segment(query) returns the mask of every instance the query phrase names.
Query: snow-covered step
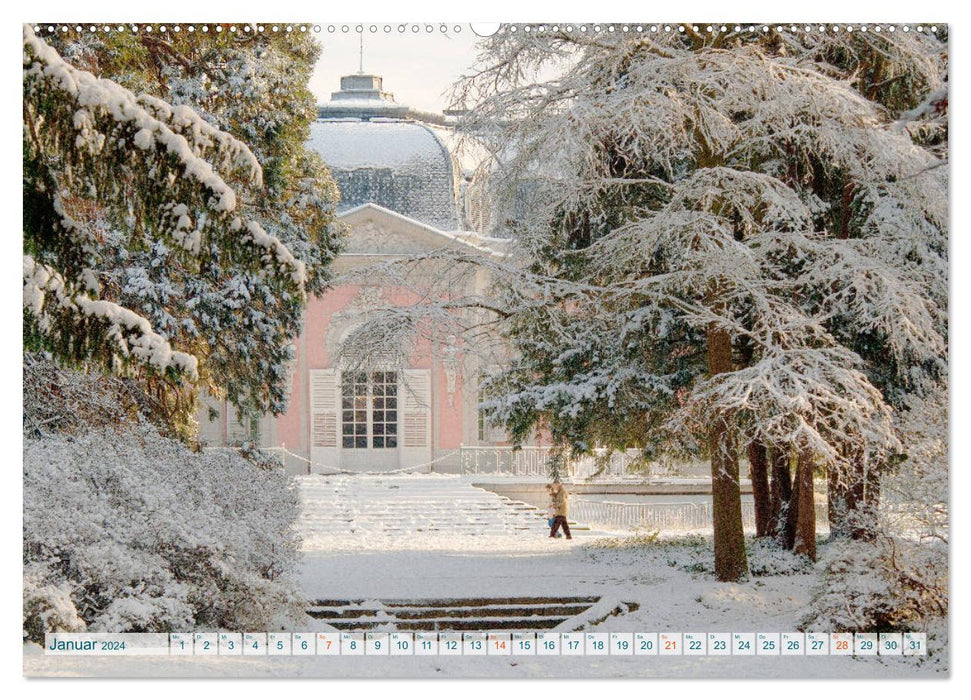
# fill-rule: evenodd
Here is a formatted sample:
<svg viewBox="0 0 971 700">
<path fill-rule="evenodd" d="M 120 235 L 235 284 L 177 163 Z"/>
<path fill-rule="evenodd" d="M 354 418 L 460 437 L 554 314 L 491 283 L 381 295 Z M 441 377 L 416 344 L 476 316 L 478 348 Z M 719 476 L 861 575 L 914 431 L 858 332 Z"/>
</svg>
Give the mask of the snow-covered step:
<svg viewBox="0 0 971 700">
<path fill-rule="evenodd" d="M 513 630 L 549 630 L 584 613 L 599 601 L 597 597 L 576 596 L 572 597 L 449 599 L 404 601 L 399 600 L 377 601 L 317 600 L 307 611 L 309 615 L 341 630 L 441 630 L 464 631 Z"/>
<path fill-rule="evenodd" d="M 386 476 L 365 475 L 297 476 L 301 508 L 298 529 L 308 548 L 327 550 L 330 542 L 345 550 L 352 541 L 379 541 L 393 548 L 395 540 L 410 547 L 420 547 L 423 540 L 429 542 L 458 537 L 517 537 L 542 538 L 548 533 L 545 511 L 472 485 L 453 476 L 400 475 Z M 589 528 L 571 522 L 571 528 L 580 536 L 591 536 Z"/>
<path fill-rule="evenodd" d="M 542 618 L 535 617 L 525 618 L 504 617 L 500 618 L 479 618 L 465 619 L 443 618 L 430 620 L 408 621 L 382 619 L 350 621 L 326 621 L 332 626 L 342 631 L 355 630 L 365 631 L 372 630 L 428 631 L 487 631 L 510 630 L 549 630 L 561 625 L 565 618 L 558 617 Z"/>
</svg>

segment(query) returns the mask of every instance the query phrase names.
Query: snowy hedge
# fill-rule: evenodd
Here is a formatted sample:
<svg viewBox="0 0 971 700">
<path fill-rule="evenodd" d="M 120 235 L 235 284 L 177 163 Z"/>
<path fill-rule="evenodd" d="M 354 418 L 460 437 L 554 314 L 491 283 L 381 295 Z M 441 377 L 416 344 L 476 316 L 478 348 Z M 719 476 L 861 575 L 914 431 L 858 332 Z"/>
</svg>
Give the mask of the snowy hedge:
<svg viewBox="0 0 971 700">
<path fill-rule="evenodd" d="M 291 525 L 296 516 L 297 500 L 283 472 L 263 469 L 232 452 L 193 452 L 177 441 L 160 436 L 152 426 L 129 423 L 120 428 L 96 428 L 24 438 L 24 635 L 39 642 L 45 631 L 86 629 L 92 631 L 158 631 L 204 629 L 277 629 L 302 615 L 302 604 L 292 578 L 298 544 Z"/>
</svg>

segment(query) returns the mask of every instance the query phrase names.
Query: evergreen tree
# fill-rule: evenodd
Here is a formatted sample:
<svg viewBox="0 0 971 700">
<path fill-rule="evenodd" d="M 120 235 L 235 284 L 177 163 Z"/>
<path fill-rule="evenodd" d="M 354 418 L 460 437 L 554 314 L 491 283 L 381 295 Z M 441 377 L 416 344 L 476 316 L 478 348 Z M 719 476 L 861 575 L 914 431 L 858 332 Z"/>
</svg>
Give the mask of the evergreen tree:
<svg viewBox="0 0 971 700">
<path fill-rule="evenodd" d="M 820 63 L 838 48 L 813 41 L 797 50 L 774 33 L 645 35 L 509 32 L 487 40 L 479 71 L 465 82 L 461 98 L 474 107 L 466 125 L 498 157 L 493 172 L 497 222 L 516 238 L 530 264 L 530 282 L 507 294 L 508 334 L 517 354 L 510 369 L 492 381 L 490 410 L 521 439 L 540 425 L 578 452 L 600 444 L 618 448 L 630 445 L 708 455 L 713 464 L 716 572 L 720 579 L 736 579 L 746 572 L 738 488 L 738 443 L 752 441 L 784 458 L 799 454 L 794 497 L 786 510 L 807 554 L 811 517 L 797 512 L 812 494 L 804 488 L 817 461 L 845 477 L 860 463 L 885 464 L 899 447 L 886 392 L 920 376 L 939 377 L 946 359 L 942 301 L 946 294 L 946 178 L 938 158 L 896 125 L 897 116 L 847 82 L 839 67 Z M 914 83 L 933 90 L 933 70 Z M 881 339 L 872 350 L 862 347 L 867 336 Z"/>
<path fill-rule="evenodd" d="M 150 34 L 127 32 L 54 39 L 71 66 L 27 28 L 25 32 L 25 137 L 25 253 L 30 259 L 33 290 L 64 281 L 64 298 L 73 306 L 123 309 L 152 333 L 152 347 L 180 348 L 174 357 L 192 365 L 185 377 L 250 412 L 281 411 L 285 407 L 288 373 L 306 295 L 325 289 L 329 263 L 338 250 L 342 228 L 335 221 L 336 188 L 325 168 L 304 146 L 316 109 L 306 84 L 319 50 L 309 35 L 239 35 L 229 32 Z M 120 336 L 112 325 L 100 329 L 60 314 L 61 324 L 50 333 L 51 297 L 25 294 L 28 347 L 50 350 L 63 360 L 78 363 L 95 359 L 115 370 L 137 358 L 124 344 L 107 345 L 103 336 Z M 139 365 L 151 393 L 169 397 L 170 419 L 186 426 L 195 392 L 179 385 L 170 365 Z"/>
</svg>

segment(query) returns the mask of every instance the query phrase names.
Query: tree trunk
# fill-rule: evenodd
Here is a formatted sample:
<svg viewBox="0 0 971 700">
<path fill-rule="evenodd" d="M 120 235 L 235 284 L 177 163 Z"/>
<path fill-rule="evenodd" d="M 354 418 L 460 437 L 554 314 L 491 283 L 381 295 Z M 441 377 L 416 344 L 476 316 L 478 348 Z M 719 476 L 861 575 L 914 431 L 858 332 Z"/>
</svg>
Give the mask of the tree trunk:
<svg viewBox="0 0 971 700">
<path fill-rule="evenodd" d="M 866 472 L 866 504 L 874 513 L 879 506 L 881 493 L 880 472 L 875 466 L 871 466 Z"/>
<path fill-rule="evenodd" d="M 785 511 L 785 517 L 783 521 L 781 541 L 784 547 L 790 550 L 794 549 L 796 538 L 797 526 L 799 515 L 801 482 L 798 477 L 798 462 L 797 469 L 796 478 L 792 480 L 791 491 Z M 787 477 L 789 476 L 791 467 L 787 461 Z"/>
<path fill-rule="evenodd" d="M 865 458 L 861 458 L 856 477 L 861 484 L 860 490 L 863 496 L 856 502 L 856 510 L 853 514 L 852 523 L 852 538 L 860 540 L 869 540 L 875 538 L 877 511 L 880 499 L 880 485 L 879 472 L 873 465 L 866 462 Z"/>
<path fill-rule="evenodd" d="M 812 561 L 816 561 L 816 532 L 813 475 L 813 454 L 804 449 L 799 455 L 796 472 L 796 487 L 794 491 L 795 514 L 793 551 L 798 554 L 803 554 L 809 557 Z"/>
<path fill-rule="evenodd" d="M 743 533 L 739 478 L 738 448 L 736 431 L 729 417 L 719 413 L 710 423 L 708 438 L 711 461 L 713 513 L 713 530 L 716 578 L 721 581 L 738 581 L 746 575 L 748 570 Z M 712 376 L 732 370 L 732 343 L 730 334 L 711 325 L 707 335 L 707 346 L 709 371 Z"/>
<path fill-rule="evenodd" d="M 850 536 L 850 528 L 848 520 L 848 501 L 849 495 L 847 487 L 838 470 L 834 465 L 828 465 L 827 470 L 827 513 L 830 531 L 830 538 L 844 538 Z"/>
<path fill-rule="evenodd" d="M 756 536 L 761 537 L 769 536 L 771 532 L 770 528 L 771 512 L 771 497 L 769 488 L 767 447 L 759 441 L 752 441 L 748 447 L 748 457 L 750 465 L 750 476 L 752 484 L 754 501 Z"/>
<path fill-rule="evenodd" d="M 847 479 L 847 511 L 853 521 L 858 520 L 856 516 L 865 503 L 865 491 L 864 468 L 862 461 L 862 457 L 854 456 Z M 857 538 L 855 531 L 858 526 L 851 521 L 851 527 L 854 539 Z"/>
<path fill-rule="evenodd" d="M 772 474 L 770 508 L 771 513 L 770 524 L 770 531 L 780 542 L 784 542 L 784 535 L 785 525 L 791 499 L 792 485 L 789 462 L 789 451 L 780 447 L 773 447 L 772 452 Z"/>
<path fill-rule="evenodd" d="M 865 457 L 861 451 L 852 456 L 849 475 L 847 479 L 846 518 L 850 536 L 854 539 L 861 540 L 869 539 L 873 536 L 874 530 L 873 520 L 879 499 L 879 488 L 878 477 L 875 470 L 870 469 Z"/>
</svg>

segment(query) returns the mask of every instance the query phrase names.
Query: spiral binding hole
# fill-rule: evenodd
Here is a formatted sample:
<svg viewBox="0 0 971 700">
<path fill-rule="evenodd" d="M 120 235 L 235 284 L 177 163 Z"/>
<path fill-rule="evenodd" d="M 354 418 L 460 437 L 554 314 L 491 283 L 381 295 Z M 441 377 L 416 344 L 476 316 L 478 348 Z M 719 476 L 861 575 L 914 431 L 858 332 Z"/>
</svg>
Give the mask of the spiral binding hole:
<svg viewBox="0 0 971 700">
<path fill-rule="evenodd" d="M 900 33 L 939 34 L 939 25 L 879 24 L 835 24 L 774 26 L 769 24 L 755 25 L 696 25 L 636 25 L 609 23 L 611 24 L 549 25 L 509 24 L 504 29 L 510 36 L 519 33 L 542 35 L 561 32 L 583 35 L 645 33 L 670 33 L 674 31 L 713 35 L 721 34 L 766 33 L 773 31 L 780 34 L 847 33 L 859 32 L 885 36 Z M 352 29 L 357 33 L 391 33 L 396 29 L 399 34 L 458 34 L 462 32 L 462 25 L 404 23 L 397 25 L 346 25 L 292 24 L 258 25 L 188 24 L 78 25 L 32 25 L 37 35 L 75 32 L 79 34 L 141 33 L 168 36 L 185 32 L 222 33 L 227 30 L 232 34 L 269 33 L 277 34 L 320 33 L 325 27 L 328 33 L 349 33 Z"/>
</svg>

